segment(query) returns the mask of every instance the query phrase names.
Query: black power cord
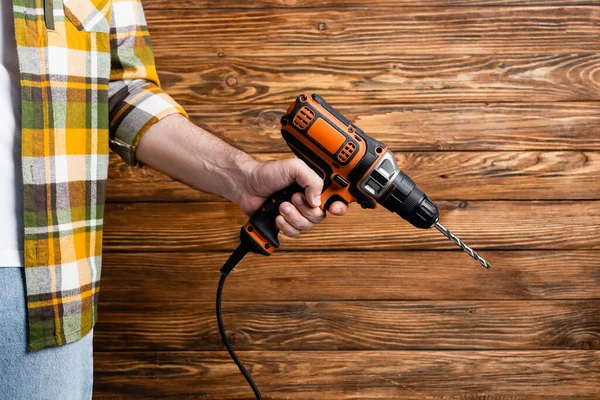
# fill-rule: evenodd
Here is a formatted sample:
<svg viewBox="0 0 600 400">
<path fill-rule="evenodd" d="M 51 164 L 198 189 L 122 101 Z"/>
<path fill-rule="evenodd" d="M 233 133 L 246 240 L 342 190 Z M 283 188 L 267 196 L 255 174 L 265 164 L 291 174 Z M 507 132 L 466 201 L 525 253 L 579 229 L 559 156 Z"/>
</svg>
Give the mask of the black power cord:
<svg viewBox="0 0 600 400">
<path fill-rule="evenodd" d="M 257 386 L 251 376 L 242 363 L 233 349 L 226 333 L 222 317 L 222 309 L 221 305 L 222 301 L 222 293 L 226 278 L 231 271 L 241 260 L 245 256 L 249 250 L 242 242 L 225 263 L 221 269 L 221 275 L 218 286 L 216 297 L 216 313 L 219 330 L 220 335 L 224 344 L 232 359 L 235 363 L 252 389 L 257 400 L 262 400 L 261 394 Z"/>
</svg>

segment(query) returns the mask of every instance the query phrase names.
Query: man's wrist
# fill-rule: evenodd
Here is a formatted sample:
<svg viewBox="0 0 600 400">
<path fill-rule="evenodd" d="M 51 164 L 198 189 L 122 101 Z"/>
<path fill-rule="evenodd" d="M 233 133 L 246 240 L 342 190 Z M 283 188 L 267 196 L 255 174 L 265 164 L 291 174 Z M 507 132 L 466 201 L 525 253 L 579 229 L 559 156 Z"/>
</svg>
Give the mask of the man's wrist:
<svg viewBox="0 0 600 400">
<path fill-rule="evenodd" d="M 239 151 L 234 157 L 234 162 L 237 167 L 233 171 L 230 177 L 233 182 L 231 196 L 226 196 L 233 202 L 239 205 L 243 198 L 249 194 L 251 194 L 252 187 L 251 183 L 253 175 L 256 169 L 261 163 L 246 153 Z"/>
</svg>

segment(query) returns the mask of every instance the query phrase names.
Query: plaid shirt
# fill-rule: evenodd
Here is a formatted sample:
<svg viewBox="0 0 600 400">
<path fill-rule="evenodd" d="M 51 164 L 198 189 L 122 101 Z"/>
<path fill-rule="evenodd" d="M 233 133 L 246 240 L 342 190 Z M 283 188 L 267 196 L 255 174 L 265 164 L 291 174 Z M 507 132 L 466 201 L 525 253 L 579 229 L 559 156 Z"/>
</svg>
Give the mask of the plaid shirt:
<svg viewBox="0 0 600 400">
<path fill-rule="evenodd" d="M 22 134 L 22 162 L 24 210 L 24 245 L 30 351 L 77 341 L 91 330 L 96 320 L 101 264 L 103 218 L 109 147 L 130 164 L 135 164 L 135 145 L 151 125 L 169 114 L 178 113 L 185 114 L 182 108 L 160 89 L 142 6 L 138 0 L 63 0 L 13 0 L 13 5 L 21 84 Z"/>
</svg>

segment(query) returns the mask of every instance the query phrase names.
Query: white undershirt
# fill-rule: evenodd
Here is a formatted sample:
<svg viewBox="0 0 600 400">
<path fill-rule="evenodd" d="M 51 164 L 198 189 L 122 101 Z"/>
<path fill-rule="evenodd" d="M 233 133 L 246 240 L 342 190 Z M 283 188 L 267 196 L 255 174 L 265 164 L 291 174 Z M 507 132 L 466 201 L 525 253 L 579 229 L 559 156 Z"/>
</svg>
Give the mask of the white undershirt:
<svg viewBox="0 0 600 400">
<path fill-rule="evenodd" d="M 20 81 L 17 52 L 14 31 L 12 0 L 0 0 L 0 145 L 0 267 L 23 266 L 23 205 L 21 167 L 21 126 Z"/>
</svg>

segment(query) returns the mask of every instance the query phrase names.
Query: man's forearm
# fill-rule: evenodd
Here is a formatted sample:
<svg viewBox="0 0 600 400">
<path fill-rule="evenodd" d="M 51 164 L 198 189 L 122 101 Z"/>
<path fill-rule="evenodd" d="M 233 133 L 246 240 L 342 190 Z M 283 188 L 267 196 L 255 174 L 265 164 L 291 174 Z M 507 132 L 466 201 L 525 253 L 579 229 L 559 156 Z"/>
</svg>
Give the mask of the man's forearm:
<svg viewBox="0 0 600 400">
<path fill-rule="evenodd" d="M 258 163 L 249 155 L 229 145 L 220 139 L 192 123 L 184 117 L 178 114 L 174 114 L 166 117 L 153 125 L 139 141 L 136 151 L 136 159 L 187 184 L 204 191 L 215 193 L 237 203 L 248 174 Z"/>
</svg>

